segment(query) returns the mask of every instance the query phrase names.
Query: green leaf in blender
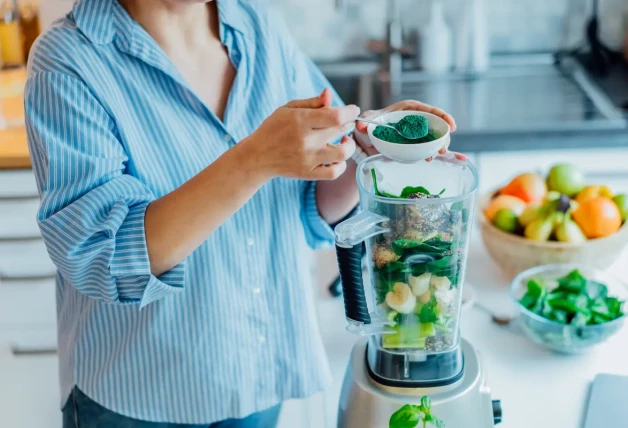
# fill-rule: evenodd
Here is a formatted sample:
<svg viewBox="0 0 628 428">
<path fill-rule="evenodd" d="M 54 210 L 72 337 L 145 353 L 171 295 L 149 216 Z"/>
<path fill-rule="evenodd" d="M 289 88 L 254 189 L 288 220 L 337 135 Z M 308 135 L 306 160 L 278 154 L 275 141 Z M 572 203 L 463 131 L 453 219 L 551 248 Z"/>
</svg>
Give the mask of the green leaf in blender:
<svg viewBox="0 0 628 428">
<path fill-rule="evenodd" d="M 419 317 L 421 324 L 430 323 L 440 320 L 436 312 L 436 307 L 437 303 L 435 298 L 433 296 L 429 302 L 423 305 L 419 314 Z"/>
<path fill-rule="evenodd" d="M 413 194 L 420 193 L 426 195 L 431 195 L 431 193 L 425 187 L 419 186 L 414 187 L 412 186 L 406 186 L 402 191 L 400 197 L 401 198 L 407 198 L 411 195 Z"/>
</svg>

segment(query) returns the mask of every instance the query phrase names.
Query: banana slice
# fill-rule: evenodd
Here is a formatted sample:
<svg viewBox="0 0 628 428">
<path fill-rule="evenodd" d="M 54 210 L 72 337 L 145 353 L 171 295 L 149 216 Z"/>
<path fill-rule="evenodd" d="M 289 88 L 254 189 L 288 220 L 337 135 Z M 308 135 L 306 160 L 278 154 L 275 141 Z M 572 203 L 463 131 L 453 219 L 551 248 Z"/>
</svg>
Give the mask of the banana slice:
<svg viewBox="0 0 628 428">
<path fill-rule="evenodd" d="M 430 282 L 431 287 L 435 289 L 436 290 L 449 290 L 450 286 L 451 286 L 451 282 L 448 277 L 440 277 L 433 275 L 432 276 Z"/>
<path fill-rule="evenodd" d="M 411 313 L 413 311 L 416 304 L 416 298 L 407 284 L 400 282 L 394 284 L 392 291 L 391 291 L 386 294 L 386 302 L 389 307 L 400 313 L 405 314 Z"/>
<path fill-rule="evenodd" d="M 414 295 L 418 297 L 422 295 L 428 291 L 430 286 L 430 279 L 432 275 L 429 271 L 417 277 L 411 275 L 409 279 L 409 284 L 411 288 Z"/>
</svg>

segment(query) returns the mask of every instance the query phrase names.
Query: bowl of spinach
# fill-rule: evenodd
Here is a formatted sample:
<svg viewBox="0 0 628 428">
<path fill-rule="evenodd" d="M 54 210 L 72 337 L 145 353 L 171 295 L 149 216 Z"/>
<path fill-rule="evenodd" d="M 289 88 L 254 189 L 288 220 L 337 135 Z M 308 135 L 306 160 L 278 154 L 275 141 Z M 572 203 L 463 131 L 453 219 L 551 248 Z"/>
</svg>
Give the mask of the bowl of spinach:
<svg viewBox="0 0 628 428">
<path fill-rule="evenodd" d="M 511 297 L 517 306 L 519 314 L 519 321 L 523 331 L 535 342 L 557 352 L 570 354 L 583 352 L 604 341 L 614 334 L 623 326 L 626 316 L 626 300 L 628 296 L 628 288 L 625 283 L 597 269 L 578 265 L 564 264 L 551 264 L 537 267 L 524 271 L 513 280 L 510 290 Z"/>
</svg>

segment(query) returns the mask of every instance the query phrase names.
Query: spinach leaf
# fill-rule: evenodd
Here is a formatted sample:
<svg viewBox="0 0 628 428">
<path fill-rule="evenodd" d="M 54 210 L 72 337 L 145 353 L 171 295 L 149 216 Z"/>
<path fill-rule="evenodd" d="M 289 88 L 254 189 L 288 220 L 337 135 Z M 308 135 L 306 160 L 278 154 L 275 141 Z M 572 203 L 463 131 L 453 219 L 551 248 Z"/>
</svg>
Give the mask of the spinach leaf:
<svg viewBox="0 0 628 428">
<path fill-rule="evenodd" d="M 419 318 L 421 323 L 429 323 L 437 321 L 439 318 L 436 313 L 435 309 L 437 304 L 436 300 L 433 296 L 432 299 L 427 303 L 423 305 L 419 314 Z"/>
<path fill-rule="evenodd" d="M 572 319 L 570 322 L 570 325 L 579 326 L 583 326 L 587 325 L 590 321 L 591 319 L 591 315 L 589 314 L 577 313 Z"/>
<path fill-rule="evenodd" d="M 443 188 L 438 194 L 440 196 L 445 193 L 446 189 L 447 188 Z"/>
<path fill-rule="evenodd" d="M 593 300 L 590 306 L 590 310 L 595 314 L 610 320 L 613 318 L 611 314 L 608 306 L 605 299 L 600 297 Z"/>
<path fill-rule="evenodd" d="M 415 186 L 417 187 L 410 186 L 406 186 L 402 191 L 400 197 L 401 198 L 407 198 L 411 195 L 417 193 L 421 193 L 427 195 L 431 195 L 431 193 L 427 189 L 422 186 Z"/>
<path fill-rule="evenodd" d="M 590 311 L 586 307 L 586 303 L 584 307 L 578 302 L 573 299 L 555 299 L 547 301 L 553 309 L 561 309 L 569 314 L 573 314 L 580 313 L 590 315 Z"/>
<path fill-rule="evenodd" d="M 421 413 L 418 406 L 414 406 L 409 404 L 403 406 L 392 415 L 389 421 L 389 428 L 416 428 L 421 420 Z"/>
<path fill-rule="evenodd" d="M 557 290 L 564 291 L 570 293 L 577 294 L 583 292 L 586 285 L 587 281 L 580 273 L 578 270 L 573 270 L 567 275 L 557 280 L 558 286 Z"/>
<path fill-rule="evenodd" d="M 607 296 L 608 292 L 607 286 L 597 281 L 590 280 L 586 281 L 585 291 L 590 299 L 596 299 L 600 297 L 604 298 Z"/>
<path fill-rule="evenodd" d="M 395 261 L 394 261 L 387 264 L 378 271 L 381 272 L 387 273 L 392 272 L 399 271 L 404 269 L 405 265 L 403 262 Z"/>
<path fill-rule="evenodd" d="M 605 302 L 608 308 L 610 316 L 613 317 L 610 319 L 615 319 L 620 317 L 624 315 L 621 309 L 624 302 L 615 297 L 607 297 Z"/>
<path fill-rule="evenodd" d="M 521 304 L 528 309 L 532 309 L 535 305 L 538 299 L 538 297 L 533 295 L 529 293 L 527 293 L 521 298 L 520 303 Z"/>
</svg>

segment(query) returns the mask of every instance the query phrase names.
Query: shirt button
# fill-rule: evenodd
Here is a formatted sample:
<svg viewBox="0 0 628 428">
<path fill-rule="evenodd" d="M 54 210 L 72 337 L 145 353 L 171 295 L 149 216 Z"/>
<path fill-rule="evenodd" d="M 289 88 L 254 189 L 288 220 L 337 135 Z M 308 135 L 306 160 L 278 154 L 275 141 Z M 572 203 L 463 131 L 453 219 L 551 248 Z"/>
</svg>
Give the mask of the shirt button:
<svg viewBox="0 0 628 428">
<path fill-rule="evenodd" d="M 261 292 L 261 288 L 257 287 L 252 290 L 254 294 L 259 295 Z"/>
<path fill-rule="evenodd" d="M 250 246 L 254 246 L 255 244 L 255 242 L 253 238 L 249 237 L 247 240 L 247 245 Z"/>
<path fill-rule="evenodd" d="M 223 141 L 228 143 L 229 142 L 233 141 L 232 140 L 231 136 L 227 134 L 226 133 L 223 137 Z"/>
<path fill-rule="evenodd" d="M 263 335 L 259 335 L 258 338 L 258 339 L 261 344 L 265 343 L 266 339 Z"/>
</svg>

